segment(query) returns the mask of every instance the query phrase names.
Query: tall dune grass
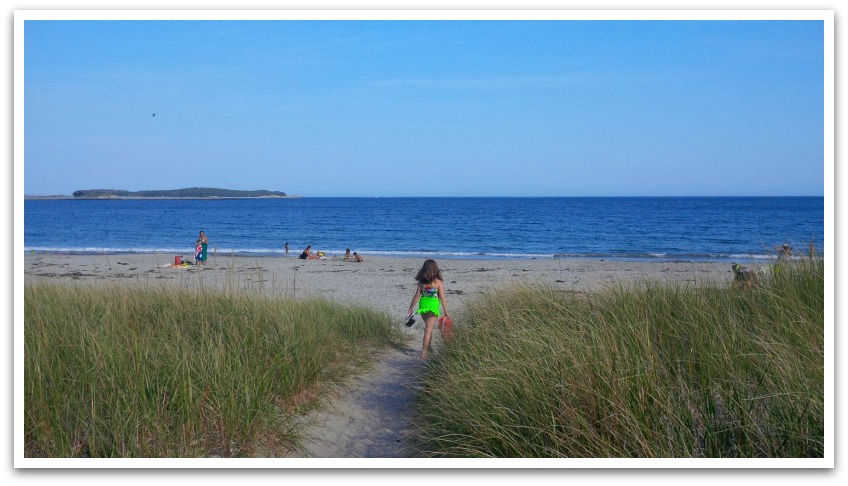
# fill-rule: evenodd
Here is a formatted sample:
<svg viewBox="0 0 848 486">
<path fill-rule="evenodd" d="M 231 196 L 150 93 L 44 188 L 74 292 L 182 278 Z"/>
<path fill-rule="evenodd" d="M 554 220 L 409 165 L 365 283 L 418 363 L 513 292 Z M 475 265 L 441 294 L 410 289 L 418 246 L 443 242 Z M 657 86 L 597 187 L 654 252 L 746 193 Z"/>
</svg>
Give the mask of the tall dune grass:
<svg viewBox="0 0 848 486">
<path fill-rule="evenodd" d="M 467 457 L 661 457 L 822 457 L 824 453 L 823 366 L 824 287 L 822 262 L 813 260 L 778 266 L 754 288 L 684 287 L 647 282 L 634 288 L 619 287 L 593 295 L 567 295 L 549 288 L 529 287 L 490 295 L 473 303 L 457 320 L 456 337 L 444 345 L 427 372 L 426 389 L 419 402 L 421 448 L 434 456 Z"/>
<path fill-rule="evenodd" d="M 277 455 L 297 442 L 297 432 L 286 418 L 310 402 L 320 381 L 336 379 L 350 370 L 350 361 L 362 360 L 369 349 L 398 342 L 401 336 L 387 315 L 361 308 L 347 307 L 321 300 L 297 301 L 200 290 L 143 288 L 117 285 L 103 286 L 69 286 L 43 283 L 25 285 L 25 453 L 27 457 L 188 457 Z"/>
</svg>

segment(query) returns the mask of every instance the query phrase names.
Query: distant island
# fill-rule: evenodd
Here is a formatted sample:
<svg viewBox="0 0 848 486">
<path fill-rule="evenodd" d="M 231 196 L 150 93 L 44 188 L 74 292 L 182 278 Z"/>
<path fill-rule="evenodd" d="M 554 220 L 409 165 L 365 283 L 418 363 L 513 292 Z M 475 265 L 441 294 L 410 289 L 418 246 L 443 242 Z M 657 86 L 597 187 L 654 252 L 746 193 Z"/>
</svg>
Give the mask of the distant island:
<svg viewBox="0 0 848 486">
<path fill-rule="evenodd" d="M 213 188 L 204 188 L 193 187 L 188 188 L 169 190 L 153 190 L 133 191 L 109 189 L 102 189 L 80 190 L 73 192 L 72 196 L 76 199 L 127 199 L 160 198 L 164 199 L 179 198 L 293 198 L 299 196 L 288 196 L 285 192 L 264 190 L 247 191 Z M 56 198 L 56 196 L 49 196 L 49 198 Z"/>
</svg>

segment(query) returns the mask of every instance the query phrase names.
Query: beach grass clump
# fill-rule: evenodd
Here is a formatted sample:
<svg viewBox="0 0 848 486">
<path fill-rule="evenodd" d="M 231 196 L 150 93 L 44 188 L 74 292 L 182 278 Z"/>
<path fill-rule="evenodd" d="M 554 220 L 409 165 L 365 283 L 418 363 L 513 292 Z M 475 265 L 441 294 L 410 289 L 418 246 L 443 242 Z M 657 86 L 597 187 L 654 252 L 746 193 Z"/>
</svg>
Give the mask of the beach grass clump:
<svg viewBox="0 0 848 486">
<path fill-rule="evenodd" d="M 594 294 L 566 294 L 547 287 L 525 287 L 489 295 L 470 304 L 457 321 L 456 334 L 431 361 L 419 405 L 420 448 L 426 455 L 451 457 L 692 458 L 824 457 L 824 293 L 822 261 L 804 261 L 774 267 L 754 286 L 745 288 L 710 285 L 695 288 L 648 282 L 627 288 L 619 286 Z"/>
<path fill-rule="evenodd" d="M 401 342 L 401 333 L 386 314 L 363 308 L 344 306 L 324 300 L 289 300 L 203 290 L 144 288 L 116 285 L 94 286 L 70 286 L 51 283 L 25 284 L 24 338 L 25 370 L 24 400 L 25 456 L 30 457 L 231 457 L 281 454 L 288 447 L 296 447 L 297 433 L 289 417 L 314 403 L 320 383 L 352 373 L 351 363 L 363 363 L 371 349 Z"/>
</svg>

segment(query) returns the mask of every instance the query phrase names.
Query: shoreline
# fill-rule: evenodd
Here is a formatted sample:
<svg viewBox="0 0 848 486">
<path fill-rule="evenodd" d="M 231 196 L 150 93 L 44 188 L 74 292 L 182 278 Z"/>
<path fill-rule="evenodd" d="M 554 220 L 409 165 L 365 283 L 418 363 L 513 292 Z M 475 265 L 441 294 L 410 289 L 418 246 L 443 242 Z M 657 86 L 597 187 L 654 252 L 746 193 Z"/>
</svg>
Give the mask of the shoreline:
<svg viewBox="0 0 848 486">
<path fill-rule="evenodd" d="M 753 254 L 723 255 L 694 254 L 674 255 L 647 253 L 618 254 L 580 254 L 503 252 L 495 253 L 471 252 L 446 252 L 378 251 L 358 250 L 361 255 L 381 259 L 430 259 L 452 261 L 564 261 L 576 261 L 580 260 L 599 261 L 658 263 L 715 263 L 755 265 L 775 263 L 777 257 L 771 253 Z M 158 248 L 152 249 L 138 248 L 122 249 L 106 247 L 98 248 L 24 247 L 24 255 L 74 255 L 91 257 L 102 256 L 154 256 L 169 255 L 192 259 L 194 248 Z M 292 250 L 287 254 L 281 249 L 221 249 L 210 247 L 210 251 L 215 253 L 221 257 L 291 259 L 297 258 L 301 250 Z M 344 250 L 321 250 L 329 260 L 339 260 L 344 254 Z M 799 260 L 807 255 L 794 257 Z"/>
<path fill-rule="evenodd" d="M 333 258 L 322 260 L 301 260 L 294 255 L 286 257 L 218 255 L 210 256 L 205 267 L 173 267 L 175 257 L 171 254 L 92 254 L 26 253 L 24 257 L 24 283 L 48 281 L 69 284 L 123 283 L 157 288 L 164 286 L 226 290 L 278 297 L 308 298 L 321 297 L 337 302 L 379 308 L 403 320 L 415 289 L 414 277 L 425 259 L 416 257 L 388 257 L 364 255 L 365 261 L 360 263 Z M 445 282 L 448 309 L 452 314 L 461 311 L 465 303 L 484 293 L 515 285 L 542 284 L 564 292 L 593 292 L 617 285 L 632 285 L 651 281 L 694 285 L 729 285 L 733 278 L 731 263 L 720 261 L 702 262 L 569 259 L 437 259 Z"/>
</svg>

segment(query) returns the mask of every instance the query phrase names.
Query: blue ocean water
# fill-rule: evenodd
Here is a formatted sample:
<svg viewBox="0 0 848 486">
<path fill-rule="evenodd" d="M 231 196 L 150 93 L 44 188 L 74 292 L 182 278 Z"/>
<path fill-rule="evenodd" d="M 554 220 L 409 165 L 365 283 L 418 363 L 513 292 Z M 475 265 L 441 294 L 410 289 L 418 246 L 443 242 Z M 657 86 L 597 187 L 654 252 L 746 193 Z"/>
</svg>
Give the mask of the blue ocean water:
<svg viewBox="0 0 848 486">
<path fill-rule="evenodd" d="M 803 252 L 812 241 L 824 255 L 824 197 L 649 197 L 641 198 L 341 198 L 166 200 L 24 200 L 24 247 L 27 252 L 103 253 L 164 253 L 191 255 L 200 229 L 208 234 L 210 251 L 225 254 L 281 256 L 288 241 L 291 256 L 296 256 L 307 245 L 331 255 L 341 255 L 347 247 L 364 255 L 446 258 L 567 258 L 741 261 L 774 258 L 773 246 L 787 242 Z"/>
</svg>

